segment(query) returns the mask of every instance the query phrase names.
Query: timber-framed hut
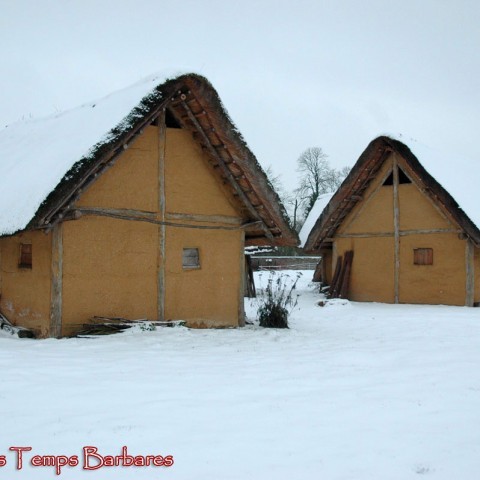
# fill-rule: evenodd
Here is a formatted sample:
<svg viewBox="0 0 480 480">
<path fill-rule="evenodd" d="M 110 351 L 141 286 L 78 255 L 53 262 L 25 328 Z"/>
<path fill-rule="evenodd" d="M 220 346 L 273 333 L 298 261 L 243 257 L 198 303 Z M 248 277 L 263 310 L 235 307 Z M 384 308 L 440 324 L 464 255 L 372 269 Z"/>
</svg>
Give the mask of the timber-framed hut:
<svg viewBox="0 0 480 480">
<path fill-rule="evenodd" d="M 413 141 L 418 157 L 401 141 L 383 136 L 372 141 L 364 151 L 343 183 L 332 197 L 323 198 L 324 205 L 317 211 L 314 225 L 310 232 L 303 232 L 305 251 L 323 255 L 322 281 L 330 286 L 330 295 L 345 297 L 355 301 L 368 301 L 394 303 L 462 305 L 472 306 L 480 302 L 480 230 L 480 210 L 476 201 L 475 162 L 463 160 L 456 155 L 434 152 Z"/>
<path fill-rule="evenodd" d="M 17 122 L 0 131 L 0 311 L 12 324 L 31 329 L 40 337 L 59 337 L 74 334 L 82 323 L 94 316 L 160 320 L 185 320 L 191 327 L 231 327 L 243 325 L 244 249 L 245 245 L 298 245 L 298 237 L 291 229 L 284 209 L 261 167 L 230 119 L 217 93 L 207 79 L 195 74 L 186 74 L 167 79 L 153 77 L 96 102 L 42 119 Z"/>
</svg>

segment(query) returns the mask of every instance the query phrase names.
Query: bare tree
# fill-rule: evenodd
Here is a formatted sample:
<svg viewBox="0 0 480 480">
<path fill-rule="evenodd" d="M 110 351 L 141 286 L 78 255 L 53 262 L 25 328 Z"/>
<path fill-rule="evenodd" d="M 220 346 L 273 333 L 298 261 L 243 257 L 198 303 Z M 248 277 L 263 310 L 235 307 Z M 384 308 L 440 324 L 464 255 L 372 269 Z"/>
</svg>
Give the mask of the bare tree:
<svg viewBox="0 0 480 480">
<path fill-rule="evenodd" d="M 326 193 L 335 191 L 349 172 L 350 168 L 346 167 L 339 170 L 330 167 L 326 154 L 319 147 L 313 147 L 304 151 L 298 160 L 298 164 L 297 171 L 301 174 L 299 180 L 299 187 L 292 192 L 287 191 L 284 187 L 281 180 L 281 175 L 275 173 L 271 164 L 266 168 L 265 172 L 273 188 L 277 193 L 286 209 L 290 220 L 291 226 L 298 232 L 301 228 L 304 220 L 320 195 Z"/>
<path fill-rule="evenodd" d="M 269 165 L 264 171 L 270 183 L 274 190 L 279 196 L 282 200 L 282 195 L 284 191 L 284 190 L 281 179 L 281 175 L 280 174 L 276 175 L 273 169 L 272 165 Z"/>
<path fill-rule="evenodd" d="M 331 167 L 327 159 L 328 158 L 321 148 L 317 147 L 311 147 L 304 151 L 298 159 L 297 173 L 300 172 L 299 186 L 296 191 L 304 213 L 304 217 L 306 217 L 314 205 L 319 196 L 323 194 L 335 191 L 348 173 L 349 168 L 345 167 L 341 170 L 337 170 Z"/>
<path fill-rule="evenodd" d="M 298 212 L 300 205 L 296 192 L 291 192 L 285 189 L 281 179 L 281 175 L 274 172 L 272 165 L 269 165 L 265 170 L 268 179 L 273 188 L 279 196 L 281 201 L 287 212 L 290 223 L 294 230 L 299 231 L 303 223 L 298 217 Z"/>
</svg>

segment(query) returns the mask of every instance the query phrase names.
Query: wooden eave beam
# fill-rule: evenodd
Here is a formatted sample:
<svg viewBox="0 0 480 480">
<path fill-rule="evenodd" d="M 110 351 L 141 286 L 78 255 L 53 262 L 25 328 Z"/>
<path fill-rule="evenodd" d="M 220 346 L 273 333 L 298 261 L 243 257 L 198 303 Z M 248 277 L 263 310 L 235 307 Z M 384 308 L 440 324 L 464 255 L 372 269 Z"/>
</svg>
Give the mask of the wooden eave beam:
<svg viewBox="0 0 480 480">
<path fill-rule="evenodd" d="M 45 214 L 37 223 L 40 226 L 48 225 L 52 227 L 62 219 L 64 214 L 60 210 L 68 210 L 78 193 L 84 188 L 92 183 L 100 173 L 113 164 L 117 157 L 127 149 L 129 144 L 139 135 L 143 133 L 143 129 L 152 123 L 165 108 L 169 100 L 168 99 L 160 105 L 149 115 L 145 119 L 139 126 L 120 139 L 112 148 L 108 153 L 93 163 L 93 164 L 77 182 L 67 195 L 66 195 Z M 60 216 L 55 220 L 52 219 L 60 212 Z"/>
<path fill-rule="evenodd" d="M 237 182 L 234 176 L 223 159 L 219 154 L 216 148 L 212 143 L 192 111 L 185 100 L 184 96 L 182 95 L 180 103 L 186 112 L 189 119 L 200 135 L 202 141 L 211 155 L 213 156 L 224 175 L 229 181 L 229 182 L 246 207 L 248 211 L 256 220 L 260 221 L 265 234 L 271 241 L 275 241 L 274 237 L 263 219 L 253 205 Z M 222 149 L 228 151 L 227 147 Z"/>
<path fill-rule="evenodd" d="M 314 243 L 313 251 L 319 248 L 326 238 L 333 238 L 335 233 L 341 222 L 350 212 L 353 209 L 357 202 L 363 199 L 363 194 L 372 180 L 376 177 L 379 170 L 388 156 L 393 152 L 392 147 L 385 147 L 378 150 L 377 154 L 367 162 L 357 177 L 352 183 L 345 194 L 338 200 L 338 206 L 330 217 L 324 221 L 330 225 L 325 225 Z"/>
</svg>

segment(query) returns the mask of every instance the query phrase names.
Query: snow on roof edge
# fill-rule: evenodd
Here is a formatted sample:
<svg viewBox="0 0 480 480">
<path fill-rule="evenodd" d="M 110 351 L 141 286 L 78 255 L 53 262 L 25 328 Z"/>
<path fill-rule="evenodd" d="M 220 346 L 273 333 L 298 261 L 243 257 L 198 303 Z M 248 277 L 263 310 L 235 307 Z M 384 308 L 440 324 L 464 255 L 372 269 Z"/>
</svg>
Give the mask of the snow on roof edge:
<svg viewBox="0 0 480 480">
<path fill-rule="evenodd" d="M 307 241 L 308 237 L 316 222 L 327 205 L 333 196 L 335 192 L 328 192 L 330 193 L 323 194 L 318 197 L 314 205 L 308 215 L 301 229 L 299 234 L 300 242 L 300 247 L 303 248 Z"/>
<path fill-rule="evenodd" d="M 43 117 L 17 121 L 0 130 L 0 176 L 2 183 L 0 190 L 0 200 L 2 207 L 0 214 L 0 235 L 12 234 L 25 228 L 48 196 L 57 186 L 72 168 L 80 168 L 81 164 L 93 157 L 100 147 L 116 138 L 128 129 L 134 120 L 140 117 L 148 104 L 161 98 L 156 88 L 171 80 L 187 74 L 176 72 L 155 73 L 127 87 L 116 91 L 98 100 L 91 101 L 74 108 Z"/>
</svg>

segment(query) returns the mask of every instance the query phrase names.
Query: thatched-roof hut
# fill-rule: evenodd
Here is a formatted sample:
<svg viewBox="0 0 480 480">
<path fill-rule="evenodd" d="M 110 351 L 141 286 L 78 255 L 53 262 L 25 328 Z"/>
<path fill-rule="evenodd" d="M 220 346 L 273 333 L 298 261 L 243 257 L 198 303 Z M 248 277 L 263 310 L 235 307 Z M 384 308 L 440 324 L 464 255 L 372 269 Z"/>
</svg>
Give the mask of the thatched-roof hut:
<svg viewBox="0 0 480 480">
<path fill-rule="evenodd" d="M 245 245 L 297 245 L 297 235 L 290 229 L 284 209 L 261 167 L 230 119 L 212 85 L 202 76 L 187 74 L 170 79 L 153 77 L 98 101 L 47 118 L 13 124 L 0 131 L 0 311 L 15 324 L 34 329 L 39 335 L 56 337 L 73 333 L 81 323 L 93 316 L 160 319 L 183 319 L 193 326 L 234 326 L 243 324 L 243 273 Z"/>
<path fill-rule="evenodd" d="M 341 186 L 316 216 L 314 226 L 307 235 L 303 231 L 305 251 L 323 254 L 324 259 L 323 280 L 327 283 L 334 283 L 335 294 L 339 295 L 341 291 L 352 300 L 397 303 L 472 305 L 480 300 L 480 232 L 477 226 L 480 221 L 480 210 L 475 200 L 476 184 L 475 163 L 433 152 L 417 143 L 414 146 L 419 158 L 401 141 L 384 136 L 373 140 L 362 154 Z"/>
</svg>

